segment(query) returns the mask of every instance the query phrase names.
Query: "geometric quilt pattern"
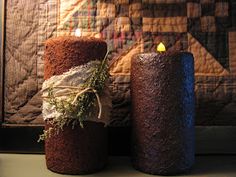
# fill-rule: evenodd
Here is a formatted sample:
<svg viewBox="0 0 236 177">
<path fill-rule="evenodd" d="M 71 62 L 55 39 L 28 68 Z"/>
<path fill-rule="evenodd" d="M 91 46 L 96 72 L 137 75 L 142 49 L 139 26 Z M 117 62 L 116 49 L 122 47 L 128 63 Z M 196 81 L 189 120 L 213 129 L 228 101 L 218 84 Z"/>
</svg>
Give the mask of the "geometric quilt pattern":
<svg viewBox="0 0 236 177">
<path fill-rule="evenodd" d="M 162 41 L 166 46 L 168 50 L 185 50 L 193 53 L 195 60 L 195 87 L 197 106 L 197 125 L 226 125 L 230 122 L 236 125 L 236 116 L 232 116 L 236 107 L 235 103 L 236 90 L 236 2 L 224 0 L 95 0 L 70 0 L 66 1 L 50 0 L 41 0 L 35 4 L 38 11 L 38 17 L 36 21 L 38 25 L 38 29 L 32 29 L 32 31 L 37 31 L 37 40 L 33 40 L 36 44 L 37 56 L 31 59 L 30 55 L 26 58 L 35 62 L 34 68 L 35 84 L 34 91 L 29 90 L 25 91 L 32 94 L 25 98 L 21 98 L 25 103 L 20 105 L 20 100 L 13 102 L 9 95 L 13 95 L 11 91 L 5 93 L 9 98 L 6 104 L 5 112 L 12 112 L 9 116 L 8 121 L 11 122 L 17 121 L 32 122 L 28 119 L 19 119 L 19 117 L 26 115 L 26 106 L 32 106 L 37 99 L 39 94 L 35 89 L 40 90 L 43 79 L 43 53 L 44 49 L 43 44 L 45 40 L 53 36 L 74 35 L 77 28 L 82 29 L 82 36 L 93 36 L 103 38 L 108 43 L 109 51 L 110 72 L 112 82 L 110 86 L 113 99 L 113 122 L 115 126 L 122 126 L 128 124 L 130 114 L 129 109 L 130 103 L 129 86 L 130 64 L 131 58 L 134 54 L 142 52 L 155 51 L 158 43 Z M 7 67 L 18 66 L 22 62 L 18 60 L 17 66 L 6 62 Z M 17 83 L 22 83 L 25 76 L 21 80 L 16 77 Z M 22 94 L 19 92 L 14 92 L 15 98 Z M 221 115 L 227 114 L 227 120 L 223 120 Z M 34 121 L 40 117 L 40 112 L 36 118 L 31 119 Z M 10 38 L 10 35 L 6 35 L 6 39 Z M 13 53 L 9 50 L 9 56 Z M 8 3 L 16 0 L 10 0 Z M 11 19 L 11 13 L 8 18 Z"/>
</svg>

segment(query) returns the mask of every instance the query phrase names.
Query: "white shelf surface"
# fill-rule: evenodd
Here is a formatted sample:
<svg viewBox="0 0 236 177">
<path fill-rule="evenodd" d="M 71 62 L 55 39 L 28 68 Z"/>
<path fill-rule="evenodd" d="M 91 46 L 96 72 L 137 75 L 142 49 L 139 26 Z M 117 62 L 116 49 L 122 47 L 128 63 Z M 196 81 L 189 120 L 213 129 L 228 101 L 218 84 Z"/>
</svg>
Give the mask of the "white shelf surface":
<svg viewBox="0 0 236 177">
<path fill-rule="evenodd" d="M 52 172 L 46 168 L 45 159 L 45 155 L 29 154 L 8 154 L 2 153 L 0 156 L 0 177 L 76 177 L 80 175 L 63 175 Z M 236 155 L 232 156 L 228 155 L 227 156 L 221 155 L 210 155 L 206 156 L 197 156 L 195 165 L 191 173 L 179 176 L 192 177 L 236 177 Z M 103 170 L 97 173 L 89 175 L 83 175 L 86 177 L 143 177 L 154 176 L 152 175 L 146 174 L 138 171 L 132 168 L 129 157 L 117 156 L 119 157 L 110 157 L 108 166 Z"/>
</svg>

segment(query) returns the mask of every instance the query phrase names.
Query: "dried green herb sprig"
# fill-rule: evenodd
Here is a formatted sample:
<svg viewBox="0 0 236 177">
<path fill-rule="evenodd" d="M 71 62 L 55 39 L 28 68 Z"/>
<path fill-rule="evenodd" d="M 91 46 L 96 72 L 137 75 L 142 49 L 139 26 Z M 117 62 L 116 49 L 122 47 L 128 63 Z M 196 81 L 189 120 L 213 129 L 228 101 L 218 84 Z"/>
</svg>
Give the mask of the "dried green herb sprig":
<svg viewBox="0 0 236 177">
<path fill-rule="evenodd" d="M 81 86 L 81 90 L 87 90 L 82 93 L 78 95 L 78 93 L 70 93 L 69 99 L 59 99 L 55 96 L 53 87 L 48 88 L 48 93 L 47 100 L 50 105 L 61 115 L 52 119 L 46 121 L 53 126 L 48 129 L 49 130 L 44 130 L 42 135 L 40 135 L 38 141 L 44 140 L 54 135 L 59 133 L 59 131 L 62 131 L 64 126 L 72 125 L 72 128 L 79 124 L 83 129 L 83 123 L 87 117 L 91 116 L 91 110 L 96 106 L 95 102 L 97 98 L 99 104 L 100 104 L 98 95 L 103 91 L 106 81 L 109 76 L 107 61 L 108 51 L 101 63 L 94 69 L 92 73 Z M 100 116 L 98 114 L 98 119 Z"/>
</svg>

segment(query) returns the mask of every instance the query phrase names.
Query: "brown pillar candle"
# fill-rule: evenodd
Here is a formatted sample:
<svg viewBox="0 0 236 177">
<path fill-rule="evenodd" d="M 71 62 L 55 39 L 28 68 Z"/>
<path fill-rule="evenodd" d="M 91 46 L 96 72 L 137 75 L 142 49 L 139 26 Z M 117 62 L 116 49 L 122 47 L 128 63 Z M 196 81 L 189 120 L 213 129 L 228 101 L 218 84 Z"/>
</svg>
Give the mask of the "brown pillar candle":
<svg viewBox="0 0 236 177">
<path fill-rule="evenodd" d="M 135 168 L 141 171 L 152 174 L 169 175 L 184 172 L 190 169 L 194 162 L 194 64 L 192 54 L 179 52 L 167 52 L 163 53 L 146 53 L 137 55 L 132 58 L 131 67 L 131 87 L 132 109 L 132 161 Z"/>
<path fill-rule="evenodd" d="M 93 122 L 88 121 L 84 123 L 84 128 L 81 128 L 78 124 L 74 129 L 69 125 L 64 127 L 63 131 L 60 131 L 58 135 L 54 135 L 45 140 L 45 148 L 47 168 L 55 172 L 67 174 L 85 174 L 97 171 L 103 168 L 107 161 L 107 131 L 103 123 Z M 107 52 L 107 46 L 105 42 L 100 39 L 70 36 L 72 37 L 59 37 L 50 39 L 46 41 L 46 45 L 44 61 L 45 63 L 44 78 L 47 79 L 54 75 L 59 75 L 67 71 L 73 67 L 84 64 L 92 60 L 102 60 Z M 53 126 L 46 121 L 45 129 L 47 130 Z"/>
</svg>

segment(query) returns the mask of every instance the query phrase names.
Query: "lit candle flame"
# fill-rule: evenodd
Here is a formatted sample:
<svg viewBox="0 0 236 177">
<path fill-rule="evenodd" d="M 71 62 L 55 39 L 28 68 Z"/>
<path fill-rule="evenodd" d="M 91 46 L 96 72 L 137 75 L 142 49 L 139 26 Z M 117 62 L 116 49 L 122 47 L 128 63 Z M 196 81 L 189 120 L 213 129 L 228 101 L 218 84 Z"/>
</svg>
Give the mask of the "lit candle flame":
<svg viewBox="0 0 236 177">
<path fill-rule="evenodd" d="M 166 50 L 165 46 L 161 41 L 157 47 L 157 51 L 160 52 L 165 52 Z"/>
<path fill-rule="evenodd" d="M 81 29 L 77 28 L 75 31 L 75 36 L 79 37 L 83 34 L 82 33 Z"/>
<path fill-rule="evenodd" d="M 101 34 L 99 33 L 98 33 L 93 36 L 96 38 L 101 38 Z"/>
</svg>

